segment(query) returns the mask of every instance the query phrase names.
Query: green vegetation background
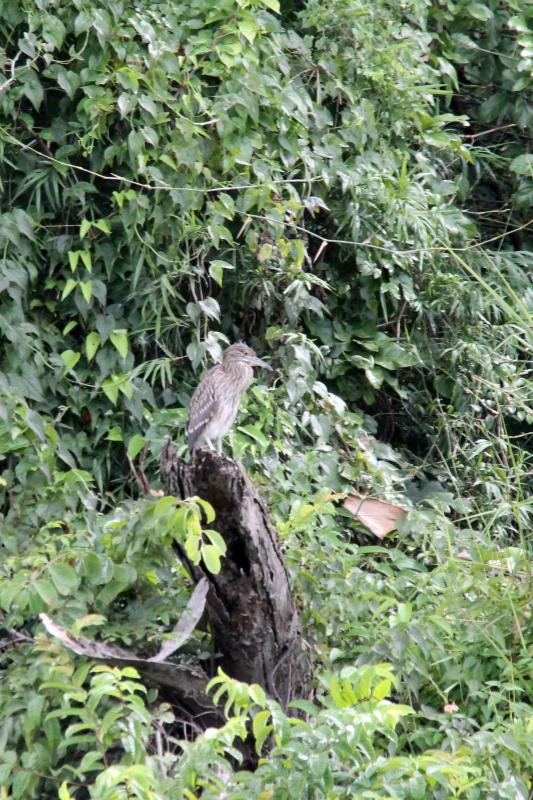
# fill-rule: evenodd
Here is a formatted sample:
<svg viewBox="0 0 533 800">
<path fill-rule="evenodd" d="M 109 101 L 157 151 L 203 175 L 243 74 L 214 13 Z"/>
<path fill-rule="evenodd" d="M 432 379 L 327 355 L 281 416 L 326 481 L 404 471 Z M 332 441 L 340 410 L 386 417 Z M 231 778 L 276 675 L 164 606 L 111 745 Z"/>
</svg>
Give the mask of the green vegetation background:
<svg viewBox="0 0 533 800">
<path fill-rule="evenodd" d="M 533 390 L 531 363 L 533 293 L 531 275 L 533 9 L 523 0 L 327 0 L 217 0 L 138 0 L 0 0 L 0 322 L 1 340 L 0 405 L 0 799 L 5 800 L 165 798 L 528 798 L 532 783 L 533 727 L 531 516 Z M 227 696 L 228 725 L 197 738 L 175 722 L 172 708 L 128 671 L 96 668 L 45 636 L 37 615 L 44 610 L 65 627 L 151 656 L 179 617 L 192 589 L 171 548 L 172 537 L 202 536 L 195 519 L 170 529 L 153 511 L 154 499 L 140 499 L 128 463 L 150 445 L 144 469 L 156 489 L 159 448 L 169 433 L 183 450 L 187 401 L 202 371 L 228 342 L 244 338 L 279 369 L 277 382 L 252 388 L 227 446 L 261 487 L 276 520 L 317 675 L 314 699 L 296 723 L 258 691 L 221 678 L 220 691 Z M 380 544 L 328 499 L 331 493 L 356 489 L 409 508 L 397 532 Z M 236 742 L 252 725 L 263 759 L 255 773 L 239 770 Z M 209 632 L 199 630 L 177 656 L 191 664 L 210 658 Z"/>
</svg>

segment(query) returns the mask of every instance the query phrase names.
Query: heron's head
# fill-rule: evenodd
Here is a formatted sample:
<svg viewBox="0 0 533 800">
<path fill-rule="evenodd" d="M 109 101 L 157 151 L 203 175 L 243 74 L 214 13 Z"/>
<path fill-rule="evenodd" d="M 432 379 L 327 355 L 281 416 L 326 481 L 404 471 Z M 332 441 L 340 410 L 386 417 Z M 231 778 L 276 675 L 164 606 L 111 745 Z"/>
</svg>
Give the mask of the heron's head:
<svg viewBox="0 0 533 800">
<path fill-rule="evenodd" d="M 257 357 L 254 350 L 244 343 L 241 342 L 230 346 L 223 352 L 223 364 L 239 364 L 247 365 L 251 367 L 260 367 L 273 372 L 272 368 L 268 363 Z"/>
</svg>

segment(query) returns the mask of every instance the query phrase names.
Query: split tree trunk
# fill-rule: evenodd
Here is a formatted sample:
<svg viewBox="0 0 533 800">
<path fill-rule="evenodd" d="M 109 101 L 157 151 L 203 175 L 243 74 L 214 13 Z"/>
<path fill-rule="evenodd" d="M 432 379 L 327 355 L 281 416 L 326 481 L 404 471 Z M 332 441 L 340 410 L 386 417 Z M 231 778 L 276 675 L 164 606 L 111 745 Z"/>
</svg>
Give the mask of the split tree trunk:
<svg viewBox="0 0 533 800">
<path fill-rule="evenodd" d="M 297 610 L 293 599 L 276 532 L 271 524 L 263 501 L 240 466 L 232 460 L 210 450 L 198 450 L 188 464 L 178 457 L 171 442 L 164 446 L 161 458 L 161 479 L 165 493 L 183 499 L 197 495 L 210 503 L 215 510 L 216 518 L 212 526 L 224 537 L 227 547 L 220 574 L 214 575 L 190 563 L 182 550 L 180 557 L 196 583 L 205 576 L 210 584 L 206 607 L 213 631 L 215 652 L 221 654 L 217 662 L 230 677 L 250 683 L 258 683 L 285 708 L 291 699 L 308 695 L 310 678 L 309 662 L 304 651 Z"/>
</svg>

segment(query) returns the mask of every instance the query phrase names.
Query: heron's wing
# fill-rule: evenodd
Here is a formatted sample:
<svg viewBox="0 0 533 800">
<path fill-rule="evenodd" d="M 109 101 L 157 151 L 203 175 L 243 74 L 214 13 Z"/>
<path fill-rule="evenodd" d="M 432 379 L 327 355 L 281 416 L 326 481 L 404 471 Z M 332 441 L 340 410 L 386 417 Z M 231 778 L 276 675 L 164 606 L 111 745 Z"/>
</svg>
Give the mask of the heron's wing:
<svg viewBox="0 0 533 800">
<path fill-rule="evenodd" d="M 189 414 L 187 430 L 189 450 L 192 452 L 202 433 L 213 417 L 218 413 L 219 403 L 219 399 L 217 391 L 217 385 L 216 374 L 219 368 L 214 366 L 208 373 L 196 389 L 191 399 L 189 410 Z"/>
</svg>

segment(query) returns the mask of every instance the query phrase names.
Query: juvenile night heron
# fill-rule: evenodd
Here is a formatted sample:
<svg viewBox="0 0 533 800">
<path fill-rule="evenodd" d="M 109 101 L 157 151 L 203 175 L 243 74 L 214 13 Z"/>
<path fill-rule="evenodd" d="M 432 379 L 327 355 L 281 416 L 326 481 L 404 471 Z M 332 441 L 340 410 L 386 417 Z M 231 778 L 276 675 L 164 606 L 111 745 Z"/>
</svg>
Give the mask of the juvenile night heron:
<svg viewBox="0 0 533 800">
<path fill-rule="evenodd" d="M 197 387 L 190 402 L 187 430 L 189 449 L 191 453 L 205 444 L 211 447 L 214 441 L 220 441 L 232 426 L 237 415 L 242 393 L 247 389 L 253 379 L 253 367 L 259 367 L 273 371 L 269 364 L 257 357 L 253 349 L 242 342 L 230 346 L 224 351 L 222 363 L 212 368 Z"/>
</svg>

